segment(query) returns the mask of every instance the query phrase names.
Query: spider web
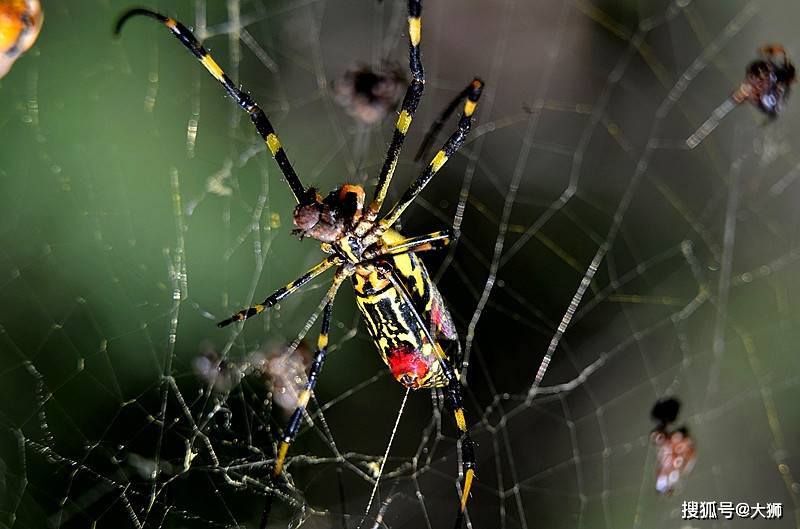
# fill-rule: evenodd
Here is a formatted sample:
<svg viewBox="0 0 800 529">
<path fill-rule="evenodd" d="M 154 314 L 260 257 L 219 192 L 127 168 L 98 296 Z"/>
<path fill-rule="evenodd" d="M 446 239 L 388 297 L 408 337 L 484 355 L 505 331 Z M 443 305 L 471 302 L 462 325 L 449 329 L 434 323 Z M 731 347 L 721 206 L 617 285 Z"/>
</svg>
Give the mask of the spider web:
<svg viewBox="0 0 800 529">
<path fill-rule="evenodd" d="M 800 527 L 798 372 L 798 213 L 797 100 L 778 122 L 767 124 L 752 108 L 737 109 L 694 151 L 683 142 L 735 88 L 757 47 L 773 40 L 800 54 L 795 25 L 800 9 L 794 2 L 445 1 L 426 3 L 422 41 L 427 89 L 389 195 L 395 199 L 421 168 L 410 161 L 427 125 L 474 74 L 488 82 L 472 136 L 402 219 L 405 233 L 421 234 L 452 226 L 461 234 L 448 251 L 424 256 L 457 322 L 466 355 L 464 395 L 479 465 L 466 523 L 471 527 L 730 527 L 735 521 L 682 522 L 680 508 L 684 499 L 783 503 L 784 519 L 761 523 L 773 527 Z M 275 495 L 271 526 L 358 527 L 379 467 L 385 464 L 375 503 L 362 527 L 440 527 L 452 523 L 458 496 L 457 432 L 437 393 L 410 393 L 388 459 L 382 461 L 405 390 L 390 377 L 359 320 L 350 289 L 342 288 L 334 309 L 329 360 L 287 463 L 288 485 L 274 492 L 267 476 L 286 414 L 273 403 L 266 380 L 245 368 L 255 356 L 305 336 L 314 343 L 319 303 L 329 283 L 321 279 L 240 329 L 219 331 L 213 323 L 295 278 L 321 258 L 315 244 L 291 237 L 292 196 L 247 119 L 162 27 L 137 19 L 115 43 L 109 29 L 126 2 L 45 4 L 46 20 L 38 45 L 0 82 L 2 206 L 0 260 L 0 526 L 21 527 L 256 527 L 268 492 Z M 346 180 L 372 185 L 382 163 L 393 117 L 373 127 L 360 126 L 332 101 L 331 83 L 355 63 L 406 62 L 404 2 L 198 0 L 150 4 L 192 26 L 228 73 L 263 103 L 304 183 L 328 190 Z M 699 447 L 697 465 L 676 495 L 665 498 L 654 493 L 654 451 L 649 442 L 651 404 L 667 394 L 683 401 L 681 416 Z M 197 377 L 197 360 L 205 355 L 225 360 L 229 379 L 219 385 Z"/>
</svg>

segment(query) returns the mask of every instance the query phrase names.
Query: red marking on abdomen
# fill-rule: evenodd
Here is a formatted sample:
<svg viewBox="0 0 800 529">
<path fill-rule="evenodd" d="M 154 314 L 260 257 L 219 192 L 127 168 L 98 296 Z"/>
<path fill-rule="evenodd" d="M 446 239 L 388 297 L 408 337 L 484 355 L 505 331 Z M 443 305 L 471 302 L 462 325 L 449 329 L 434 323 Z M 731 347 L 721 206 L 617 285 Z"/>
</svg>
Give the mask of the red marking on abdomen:
<svg viewBox="0 0 800 529">
<path fill-rule="evenodd" d="M 414 389 L 418 389 L 425 378 L 429 370 L 428 364 L 420 353 L 405 345 L 391 349 L 387 355 L 388 364 L 393 375 L 400 383 L 407 387 Z"/>
<path fill-rule="evenodd" d="M 433 303 L 431 309 L 431 318 L 432 322 L 438 330 L 441 326 L 442 321 L 441 312 L 438 303 Z"/>
</svg>

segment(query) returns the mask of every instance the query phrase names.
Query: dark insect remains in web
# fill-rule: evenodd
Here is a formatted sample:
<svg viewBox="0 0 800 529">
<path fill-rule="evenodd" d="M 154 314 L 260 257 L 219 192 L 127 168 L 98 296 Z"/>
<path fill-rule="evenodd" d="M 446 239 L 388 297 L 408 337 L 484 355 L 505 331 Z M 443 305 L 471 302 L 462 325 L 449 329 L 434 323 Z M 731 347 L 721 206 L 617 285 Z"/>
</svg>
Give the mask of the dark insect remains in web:
<svg viewBox="0 0 800 529">
<path fill-rule="evenodd" d="M 797 81 L 795 67 L 789 59 L 785 48 L 778 43 L 764 46 L 758 50 L 761 57 L 750 63 L 747 67 L 744 81 L 737 90 L 720 105 L 714 111 L 693 134 L 686 139 L 685 143 L 688 148 L 692 149 L 698 146 L 720 123 L 733 109 L 744 102 L 748 102 L 771 119 L 776 119 L 784 110 L 790 93 L 791 85 Z"/>
<path fill-rule="evenodd" d="M 658 492 L 665 495 L 671 495 L 694 466 L 696 459 L 696 452 L 693 438 L 689 434 L 688 429 L 684 426 L 677 428 L 670 428 L 671 424 L 675 422 L 681 405 L 678 400 L 670 397 L 657 401 L 651 412 L 651 417 L 657 424 L 651 433 L 651 440 L 656 448 L 656 480 L 655 487 Z"/>
<path fill-rule="evenodd" d="M 347 113 L 358 121 L 367 125 L 380 122 L 396 108 L 408 84 L 403 72 L 396 68 L 386 65 L 376 69 L 363 65 L 347 70 L 344 75 L 333 83 L 333 92 L 335 100 Z"/>
<path fill-rule="evenodd" d="M 762 47 L 759 51 L 762 57 L 750 63 L 747 68 L 745 81 L 733 96 L 734 101 L 738 103 L 748 101 L 769 117 L 775 118 L 782 112 L 790 93 L 790 87 L 796 80 L 796 74 L 795 67 L 789 59 L 785 49 L 780 44 L 772 44 Z"/>
</svg>

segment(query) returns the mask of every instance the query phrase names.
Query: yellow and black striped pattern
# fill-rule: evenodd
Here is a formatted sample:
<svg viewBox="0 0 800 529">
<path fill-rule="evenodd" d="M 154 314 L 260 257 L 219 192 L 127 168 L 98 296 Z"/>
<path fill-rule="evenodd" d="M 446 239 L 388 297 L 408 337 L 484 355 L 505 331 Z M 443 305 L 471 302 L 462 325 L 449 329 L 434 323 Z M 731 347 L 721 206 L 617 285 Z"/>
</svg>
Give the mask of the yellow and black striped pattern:
<svg viewBox="0 0 800 529">
<path fill-rule="evenodd" d="M 460 432 L 464 480 L 455 527 L 461 527 L 464 514 L 475 476 L 474 444 L 469 434 L 460 389 L 459 375 L 456 366 L 460 365 L 460 351 L 454 325 L 440 294 L 421 260 L 412 252 L 393 254 L 393 250 L 413 248 L 417 251 L 425 250 L 426 246 L 449 240 L 447 233 L 439 232 L 406 240 L 396 231 L 389 229 L 382 236 L 383 251 L 379 252 L 386 257 L 389 269 L 372 268 L 357 266 L 353 278 L 356 300 L 369 332 L 385 363 L 390 366 L 389 355 L 398 349 L 409 346 L 429 368 L 423 378 L 414 380 L 412 386 L 400 378 L 399 381 L 413 388 L 445 387 L 446 401 L 454 416 L 456 426 Z"/>
<path fill-rule="evenodd" d="M 218 325 L 223 326 L 246 319 L 268 309 L 329 268 L 337 266 L 336 275 L 325 299 L 317 349 L 304 389 L 299 393 L 297 405 L 278 443 L 272 474 L 275 480 L 282 475 L 290 446 L 298 432 L 326 359 L 334 297 L 345 278 L 352 277 L 358 306 L 381 356 L 401 383 L 409 387 L 443 388 L 461 438 L 464 481 L 456 527 L 460 527 L 474 477 L 475 458 L 461 397 L 458 369 L 461 359 L 458 339 L 452 319 L 436 286 L 416 253 L 443 247 L 449 242 L 449 233 L 442 232 L 406 239 L 390 228 L 465 141 L 484 85 L 477 77 L 462 91 L 453 109 L 463 100 L 463 110 L 456 130 L 386 216 L 377 220 L 397 165 L 400 153 L 423 93 L 425 80 L 420 47 L 422 35 L 421 0 L 408 0 L 409 67 L 411 79 L 402 103 L 372 201 L 365 210 L 362 190 L 352 220 L 331 238 L 311 235 L 321 241 L 323 250 L 333 254 L 297 279 L 276 291 L 261 303 L 240 311 Z M 317 190 L 305 189 L 289 161 L 283 146 L 266 114 L 248 94 L 236 86 L 191 32 L 178 21 L 146 9 L 132 9 L 121 16 L 116 28 L 117 34 L 128 19 L 141 15 L 160 21 L 184 45 L 248 115 L 283 173 L 297 201 L 301 203 Z M 358 187 L 344 185 L 340 190 L 349 192 Z M 264 527 L 269 510 L 269 501 L 264 510 Z"/>
<path fill-rule="evenodd" d="M 218 327 L 224 327 L 232 323 L 245 320 L 260 313 L 273 306 L 311 280 L 333 266 L 341 263 L 341 259 L 337 256 L 332 256 L 317 264 L 300 277 L 277 290 L 261 303 L 239 311 L 229 318 L 218 323 Z"/>
<path fill-rule="evenodd" d="M 377 215 L 386 197 L 397 163 L 402 147 L 423 93 L 425 80 L 420 51 L 421 33 L 421 5 L 420 0 L 410 0 L 408 4 L 409 9 L 408 22 L 409 46 L 409 66 L 412 78 L 404 97 L 391 142 L 389 146 L 384 164 L 378 177 L 378 181 L 373 199 L 369 207 L 372 214 Z"/>
<path fill-rule="evenodd" d="M 414 253 L 407 252 L 396 255 L 386 255 L 390 270 L 383 270 L 375 266 L 356 266 L 356 272 L 352 277 L 356 294 L 356 302 L 363 316 L 368 330 L 384 362 L 389 365 L 388 355 L 394 350 L 403 347 L 408 347 L 417 352 L 427 365 L 429 369 L 424 379 L 415 381 L 415 387 L 444 387 L 448 382 L 441 365 L 446 362 L 457 364 L 461 359 L 449 356 L 451 351 L 458 351 L 458 343 L 451 317 L 444 304 L 441 295 L 422 262 Z M 397 231 L 388 230 L 381 239 L 386 248 L 412 247 L 446 239 L 447 233 L 439 232 L 415 239 L 405 239 Z"/>
<path fill-rule="evenodd" d="M 420 176 L 410 186 L 398 202 L 380 222 L 384 228 L 391 227 L 399 218 L 408 206 L 412 203 L 433 177 L 444 165 L 453 154 L 460 148 L 471 129 L 471 118 L 474 113 L 484 85 L 482 80 L 475 78 L 464 91 L 464 106 L 457 130 L 451 135 L 442 148 L 435 155 L 432 160 Z"/>
<path fill-rule="evenodd" d="M 298 395 L 297 406 L 290 419 L 279 444 L 275 462 L 273 466 L 273 478 L 281 475 L 288 450 L 300 428 L 304 412 L 312 395 L 327 356 L 328 338 L 330 330 L 333 302 L 340 286 L 346 277 L 344 273 L 337 273 L 330 288 L 326 294 L 321 326 L 317 344 L 317 350 L 309 370 L 308 379 L 304 388 Z"/>
</svg>

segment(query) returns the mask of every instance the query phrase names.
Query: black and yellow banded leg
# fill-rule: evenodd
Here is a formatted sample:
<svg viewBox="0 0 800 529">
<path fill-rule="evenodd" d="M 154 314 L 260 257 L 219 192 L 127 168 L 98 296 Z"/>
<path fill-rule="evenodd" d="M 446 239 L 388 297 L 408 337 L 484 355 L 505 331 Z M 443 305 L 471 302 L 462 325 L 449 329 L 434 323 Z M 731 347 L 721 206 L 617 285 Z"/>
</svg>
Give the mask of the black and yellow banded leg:
<svg viewBox="0 0 800 529">
<path fill-rule="evenodd" d="M 464 99 L 468 97 L 472 88 L 472 83 L 465 88 L 453 99 L 449 103 L 431 126 L 425 136 L 414 158 L 415 162 L 426 156 L 431 144 L 437 137 L 447 120 L 459 106 Z"/>
<path fill-rule="evenodd" d="M 443 374 L 448 381 L 448 385 L 445 389 L 445 402 L 447 406 L 454 415 L 455 422 L 460 434 L 463 482 L 459 507 L 454 525 L 454 529 L 460 529 L 462 525 L 475 474 L 476 466 L 474 444 L 468 431 L 467 427 L 460 382 L 456 373 L 451 365 L 442 355 L 441 349 L 437 348 L 436 351 L 440 358 L 440 364 Z"/>
<path fill-rule="evenodd" d="M 424 235 L 409 238 L 390 245 L 380 247 L 376 250 L 371 252 L 366 252 L 364 256 L 365 260 L 373 259 L 377 257 L 391 255 L 398 255 L 408 253 L 416 253 L 425 251 L 438 250 L 444 248 L 450 243 L 452 236 L 450 230 L 443 230 Z"/>
<path fill-rule="evenodd" d="M 334 298 L 341 284 L 349 274 L 343 273 L 338 273 L 326 295 L 320 332 L 317 344 L 317 350 L 309 370 L 308 379 L 304 389 L 298 395 L 297 407 L 293 413 L 285 429 L 279 445 L 272 473 L 273 479 L 281 475 L 288 450 L 299 430 L 302 423 L 304 412 L 312 394 L 327 356 L 328 339 Z"/>
<path fill-rule="evenodd" d="M 237 88 L 208 52 L 199 42 L 189 29 L 178 21 L 147 9 L 136 8 L 128 11 L 121 16 L 115 27 L 115 35 L 119 35 L 122 28 L 129 19 L 135 16 L 145 16 L 156 20 L 164 24 L 183 45 L 192 52 L 199 61 L 216 80 L 221 83 L 225 90 L 248 115 L 266 144 L 281 170 L 298 203 L 304 193 L 304 187 L 289 160 L 281 144 L 269 119 L 260 107 L 248 94 Z"/>
<path fill-rule="evenodd" d="M 472 116 L 475 110 L 484 85 L 480 78 L 475 78 L 468 87 L 468 93 L 464 103 L 463 111 L 457 129 L 444 144 L 420 176 L 413 182 L 400 199 L 380 222 L 381 229 L 384 230 L 390 227 L 397 221 L 404 211 L 416 198 L 419 194 L 452 155 L 460 148 L 471 129 Z"/>
<path fill-rule="evenodd" d="M 474 450 L 474 444 L 467 430 L 461 390 L 461 385 L 452 369 L 448 366 L 444 373 L 448 380 L 448 385 L 446 389 L 446 403 L 454 414 L 456 425 L 460 433 L 463 479 L 464 479 L 459 507 L 454 527 L 459 529 L 462 524 L 475 473 L 476 464 Z"/>
<path fill-rule="evenodd" d="M 330 256 L 313 267 L 300 277 L 274 292 L 261 303 L 239 311 L 229 318 L 217 323 L 217 327 L 224 327 L 232 323 L 245 320 L 253 316 L 258 314 L 271 307 L 294 292 L 302 286 L 331 267 L 341 263 L 341 259 L 336 256 Z"/>
<path fill-rule="evenodd" d="M 421 32 L 421 0 L 408 0 L 409 64 L 412 78 L 405 95 L 384 164 L 379 175 L 374 197 L 369 207 L 369 212 L 373 217 L 377 215 L 385 199 L 407 133 L 422 96 L 425 82 L 420 50 Z"/>
</svg>

